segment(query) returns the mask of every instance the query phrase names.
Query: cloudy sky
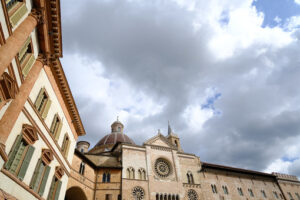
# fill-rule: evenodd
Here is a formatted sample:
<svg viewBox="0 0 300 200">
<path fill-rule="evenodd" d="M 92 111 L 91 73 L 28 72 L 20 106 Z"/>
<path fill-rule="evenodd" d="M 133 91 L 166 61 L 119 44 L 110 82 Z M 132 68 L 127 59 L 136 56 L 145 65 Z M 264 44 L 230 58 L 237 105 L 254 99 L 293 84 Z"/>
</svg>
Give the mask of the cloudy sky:
<svg viewBox="0 0 300 200">
<path fill-rule="evenodd" d="M 118 116 L 125 126 L 125 132 L 138 144 L 155 135 L 159 129 L 166 135 L 168 119 L 173 129 L 180 136 L 183 149 L 187 152 L 195 153 L 204 161 L 269 172 L 275 171 L 300 176 L 300 6 L 300 0 L 142 0 L 62 0 L 63 42 L 64 55 L 62 62 L 87 133 L 81 140 L 88 140 L 92 146 L 101 138 L 110 132 L 110 125 Z"/>
</svg>

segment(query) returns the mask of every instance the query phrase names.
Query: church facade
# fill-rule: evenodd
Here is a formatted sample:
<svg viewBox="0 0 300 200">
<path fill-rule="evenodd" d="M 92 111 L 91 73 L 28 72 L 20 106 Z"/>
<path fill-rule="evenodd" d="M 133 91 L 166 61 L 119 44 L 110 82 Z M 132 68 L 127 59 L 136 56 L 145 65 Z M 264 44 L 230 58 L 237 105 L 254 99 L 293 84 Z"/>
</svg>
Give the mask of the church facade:
<svg viewBox="0 0 300 200">
<path fill-rule="evenodd" d="M 99 200 L 183 200 L 239 200 L 237 199 L 269 200 L 284 199 L 289 200 L 300 200 L 300 183 L 296 176 L 274 173 L 270 174 L 261 172 L 242 169 L 208 163 L 201 161 L 199 157 L 193 154 L 184 152 L 180 143 L 180 139 L 172 130 L 169 125 L 167 136 L 159 133 L 142 144 L 138 145 L 125 134 L 123 132 L 124 127 L 122 123 L 117 120 L 111 126 L 111 133 L 103 137 L 94 147 L 89 150 L 89 143 L 85 141 L 78 142 L 73 159 L 71 173 L 66 194 L 66 200 L 92 199 Z"/>
</svg>

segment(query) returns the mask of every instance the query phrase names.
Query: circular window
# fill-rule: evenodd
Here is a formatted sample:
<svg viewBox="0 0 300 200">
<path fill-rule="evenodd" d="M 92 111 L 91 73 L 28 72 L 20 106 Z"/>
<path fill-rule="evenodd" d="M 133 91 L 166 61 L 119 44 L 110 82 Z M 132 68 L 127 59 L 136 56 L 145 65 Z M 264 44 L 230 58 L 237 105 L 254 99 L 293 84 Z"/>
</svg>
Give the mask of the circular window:
<svg viewBox="0 0 300 200">
<path fill-rule="evenodd" d="M 132 193 L 133 196 L 135 200 L 140 200 L 144 199 L 144 195 L 145 195 L 144 189 L 138 186 L 137 186 L 133 188 Z"/>
<path fill-rule="evenodd" d="M 192 189 L 188 190 L 188 199 L 191 200 L 198 200 L 198 196 L 196 191 Z"/>
<path fill-rule="evenodd" d="M 171 167 L 169 163 L 164 159 L 160 158 L 156 160 L 155 165 L 155 171 L 159 176 L 164 178 L 170 175 L 171 173 Z"/>
</svg>

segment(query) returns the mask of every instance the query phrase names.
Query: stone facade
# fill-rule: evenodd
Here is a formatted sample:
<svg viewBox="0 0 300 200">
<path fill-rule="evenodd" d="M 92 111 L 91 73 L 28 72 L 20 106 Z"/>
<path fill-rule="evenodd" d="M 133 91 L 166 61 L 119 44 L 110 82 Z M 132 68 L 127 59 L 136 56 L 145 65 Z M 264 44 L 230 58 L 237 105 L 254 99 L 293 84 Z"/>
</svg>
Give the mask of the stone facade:
<svg viewBox="0 0 300 200">
<path fill-rule="evenodd" d="M 71 174 L 71 181 L 68 185 L 69 190 L 75 187 L 82 187 L 81 192 L 85 199 L 110 200 L 116 200 L 120 199 L 125 200 L 180 200 L 178 199 L 192 200 L 196 199 L 203 200 L 262 200 L 266 199 L 271 200 L 281 199 L 292 200 L 300 200 L 300 181 L 294 176 L 275 173 L 271 174 L 219 165 L 202 162 L 196 155 L 184 152 L 180 144 L 180 138 L 169 128 L 169 132 L 166 137 L 160 133 L 146 141 L 141 145 L 137 145 L 132 142 L 119 141 L 114 144 L 110 144 L 111 148 L 108 150 L 96 145 L 97 152 L 95 153 L 91 150 L 87 152 L 80 152 L 81 145 L 78 145 L 72 164 L 72 171 L 77 174 L 80 169 L 80 164 L 84 162 L 87 167 L 85 173 L 76 178 L 78 184 L 72 180 L 73 172 Z M 111 178 L 109 183 L 105 182 L 103 178 L 105 173 L 110 173 Z M 94 185 L 93 190 L 90 186 L 87 190 L 88 184 Z M 68 199 L 73 199 L 71 193 L 69 193 Z M 83 180 L 85 178 L 89 179 L 90 184 Z M 104 143 L 101 145 L 108 145 Z"/>
</svg>

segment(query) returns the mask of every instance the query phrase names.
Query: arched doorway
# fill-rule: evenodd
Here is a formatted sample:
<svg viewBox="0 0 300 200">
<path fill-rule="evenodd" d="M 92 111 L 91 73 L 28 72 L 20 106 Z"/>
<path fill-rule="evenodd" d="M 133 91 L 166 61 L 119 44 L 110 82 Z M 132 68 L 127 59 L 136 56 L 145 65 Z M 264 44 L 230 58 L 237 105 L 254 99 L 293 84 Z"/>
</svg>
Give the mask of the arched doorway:
<svg viewBox="0 0 300 200">
<path fill-rule="evenodd" d="M 87 200 L 87 198 L 85 194 L 81 188 L 79 187 L 72 187 L 70 188 L 66 191 L 66 193 L 65 200 Z"/>
</svg>

